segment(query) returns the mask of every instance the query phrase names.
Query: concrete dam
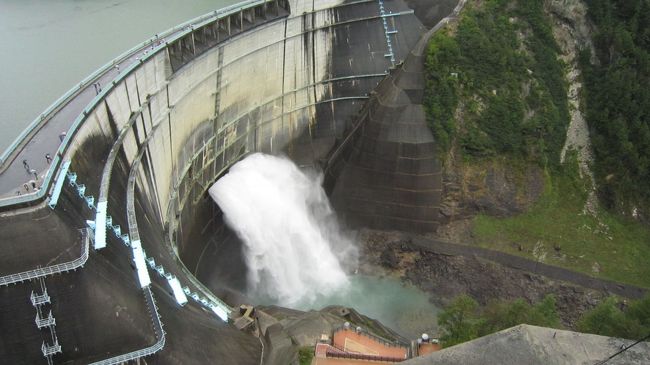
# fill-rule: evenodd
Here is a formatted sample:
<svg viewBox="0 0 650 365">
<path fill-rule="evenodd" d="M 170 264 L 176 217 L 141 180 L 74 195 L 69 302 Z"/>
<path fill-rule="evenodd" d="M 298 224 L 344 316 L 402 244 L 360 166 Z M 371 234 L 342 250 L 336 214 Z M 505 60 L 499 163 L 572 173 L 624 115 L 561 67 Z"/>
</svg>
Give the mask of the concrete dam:
<svg viewBox="0 0 650 365">
<path fill-rule="evenodd" d="M 433 154 L 434 142 L 424 122 L 422 104 L 423 35 L 452 11 L 457 1 L 365 0 L 352 1 L 254 0 L 210 13 L 155 36 L 99 70 L 54 104 L 29 127 L 0 158 L 0 318 L 0 359 L 11 364 L 47 363 L 112 364 L 142 359 L 147 363 L 189 363 L 260 364 L 264 343 L 227 322 L 234 306 L 244 302 L 246 268 L 238 238 L 225 226 L 220 210 L 209 197 L 206 190 L 236 162 L 251 153 L 285 154 L 300 166 L 312 166 L 326 170 L 326 187 L 333 193 L 335 206 L 351 224 L 424 231 L 436 228 L 440 190 L 440 173 Z"/>
</svg>

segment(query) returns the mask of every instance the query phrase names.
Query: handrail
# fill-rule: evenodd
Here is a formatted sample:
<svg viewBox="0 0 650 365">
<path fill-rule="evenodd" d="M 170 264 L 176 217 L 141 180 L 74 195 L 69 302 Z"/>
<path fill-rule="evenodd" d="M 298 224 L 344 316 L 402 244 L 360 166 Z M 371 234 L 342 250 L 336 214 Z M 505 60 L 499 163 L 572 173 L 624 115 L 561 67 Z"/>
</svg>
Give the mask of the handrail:
<svg viewBox="0 0 650 365">
<path fill-rule="evenodd" d="M 159 351 L 165 346 L 165 333 L 162 327 L 162 322 L 152 293 L 149 286 L 143 288 L 143 290 L 148 307 L 151 315 L 155 333 L 158 340 L 155 344 L 149 347 L 96 362 L 91 364 L 99 364 L 103 365 L 112 364 L 117 364 L 147 356 Z M 71 172 L 68 176 L 72 185 L 78 187 L 79 186 L 76 181 L 76 175 Z M 89 197 L 85 196 L 83 190 L 79 192 L 81 198 L 87 201 Z M 120 236 L 113 228 L 112 232 L 120 238 L 124 239 L 124 236 Z M 92 229 L 88 228 L 85 229 L 87 238 L 91 236 L 88 232 Z M 86 241 L 86 255 L 87 255 L 89 244 L 88 238 Z M 93 204 L 91 208 L 96 209 Z M 69 176 L 75 176 L 74 179 Z M 125 241 L 127 245 L 129 244 Z"/>
<path fill-rule="evenodd" d="M 139 232 L 135 208 L 135 195 L 136 173 L 141 161 L 142 156 L 147 149 L 150 141 L 157 132 L 160 124 L 156 124 L 151 131 L 140 147 L 140 151 L 136 156 L 132 163 L 127 182 L 127 194 L 126 199 L 127 205 L 126 209 L 129 233 L 131 241 L 140 240 Z M 196 293 L 189 290 L 185 291 L 187 295 L 188 295 L 198 303 L 211 310 L 215 307 L 220 308 L 228 315 L 234 310 L 224 302 L 209 291 L 203 284 L 196 280 L 194 276 L 183 270 L 184 266 L 181 261 L 180 269 L 187 275 L 187 279 L 209 299 L 202 298 Z M 164 276 L 164 268 L 160 265 L 159 275 Z M 149 265 L 157 269 L 153 260 Z M 145 250 L 142 250 L 146 260 L 148 260 Z"/>
<path fill-rule="evenodd" d="M 352 359 L 374 361 L 397 362 L 401 362 L 406 360 L 406 358 L 401 358 L 385 356 L 376 355 L 372 355 L 357 353 L 351 353 L 349 352 L 341 353 L 327 349 L 326 354 L 327 357 L 347 359 Z"/>
<path fill-rule="evenodd" d="M 163 330 L 162 323 L 153 295 L 149 286 L 143 288 L 145 299 L 150 310 L 155 333 L 156 333 L 157 342 L 151 346 L 107 359 L 92 363 L 89 365 L 110 365 L 123 363 L 151 355 L 163 349 L 165 345 L 165 331 Z"/>
<path fill-rule="evenodd" d="M 398 347 L 407 348 L 407 346 L 399 341 L 398 340 L 392 341 L 367 331 L 358 332 L 350 328 L 346 328 L 342 326 L 333 330 L 333 337 L 337 333 L 343 331 L 349 331 L 360 335 L 365 336 L 378 342 L 389 347 Z"/>
<path fill-rule="evenodd" d="M 193 31 L 192 25 L 202 25 L 210 21 L 221 18 L 251 7 L 269 2 L 269 0 L 248 0 L 208 13 L 171 28 L 148 40 L 139 44 L 106 64 L 82 81 L 78 86 L 71 89 L 50 106 L 44 113 L 32 122 L 0 157 L 0 169 L 3 169 L 8 158 L 18 147 L 22 143 L 26 143 L 25 139 L 39 127 L 56 108 L 64 106 L 67 101 L 78 93 L 89 82 L 106 72 L 116 64 L 133 55 L 143 48 L 153 44 L 161 37 L 165 37 L 178 32 L 175 36 L 156 47 L 141 58 L 140 63 L 136 62 L 132 63 L 98 94 L 91 101 L 84 109 L 82 113 L 78 116 L 68 130 L 65 137 L 59 146 L 45 177 L 41 188 L 38 192 L 4 199 L 0 199 L 0 207 L 25 203 L 41 199 L 46 195 L 54 174 L 58 167 L 73 136 L 81 124 L 85 121 L 86 117 L 107 94 L 121 81 L 139 67 L 141 63 L 157 54 L 162 50 L 166 48 L 168 43 L 176 40 Z"/>
<path fill-rule="evenodd" d="M 83 242 L 81 256 L 71 261 L 18 273 L 0 277 L 0 286 L 3 286 L 19 282 L 31 280 L 51 275 L 70 271 L 82 267 L 87 261 L 89 254 L 89 248 L 90 236 L 87 229 L 82 229 L 81 232 Z"/>
<path fill-rule="evenodd" d="M 219 18 L 225 15 L 256 5 L 267 2 L 267 0 L 247 0 L 201 15 L 168 29 L 145 41 L 140 43 L 126 51 L 96 70 L 85 78 L 78 84 L 70 89 L 49 106 L 46 110 L 33 120 L 27 128 L 22 131 L 20 135 L 16 137 L 10 146 L 6 148 L 0 156 L 0 171 L 8 158 L 24 140 L 49 118 L 54 111 L 59 108 L 64 106 L 82 89 L 107 71 L 111 69 L 117 64 L 128 58 L 143 48 L 149 46 L 159 40 L 193 24 L 200 24 L 212 18 Z"/>
<path fill-rule="evenodd" d="M 57 169 L 61 159 L 71 140 L 72 136 L 84 121 L 87 114 L 91 112 L 99 101 L 103 99 L 107 93 L 113 89 L 117 83 L 121 81 L 135 69 L 139 67 L 138 63 L 134 62 L 121 73 L 97 95 L 77 118 L 67 132 L 66 136 L 60 145 L 43 181 L 42 189 L 34 193 L 0 199 L 0 208 L 7 206 L 31 202 L 43 198 L 46 194 L 52 179 L 53 171 Z M 165 44 L 162 44 L 152 49 L 152 51 L 142 57 L 140 63 L 152 57 L 160 51 L 166 48 L 168 44 L 178 39 L 183 37 L 194 30 L 194 26 L 200 27 L 212 21 L 255 6 L 267 3 L 272 0 L 248 0 L 230 6 L 204 15 L 183 23 L 160 34 L 164 37 L 175 32 L 179 32 L 171 38 L 166 40 Z M 145 46 L 152 45 L 155 41 L 160 39 L 160 35 L 159 38 L 153 38 L 145 42 L 140 46 L 135 47 L 129 51 L 137 50 Z M 344 4 L 340 4 L 335 7 L 345 6 L 371 1 L 363 0 Z M 314 28 L 313 30 L 330 27 L 334 25 L 341 25 L 348 22 L 342 22 L 322 27 Z M 391 14 L 395 15 L 410 14 L 412 11 Z M 380 18 L 380 16 L 372 17 L 354 20 L 355 21 L 366 19 Z M 4 161 L 0 157 L 0 170 Z M 344 98 L 337 98 L 332 100 L 346 99 Z M 114 65 L 112 62 L 106 65 Z M 188 25 L 194 25 L 189 28 Z M 17 147 L 13 146 L 9 149 Z"/>
<path fill-rule="evenodd" d="M 108 195 L 110 187 L 110 182 L 114 163 L 125 139 L 128 133 L 132 128 L 135 122 L 149 104 L 149 97 L 143 104 L 135 111 L 121 129 L 117 139 L 113 144 L 105 163 L 102 174 L 98 199 L 95 221 L 97 225 L 95 231 L 95 250 L 106 247 L 106 222 L 108 206 Z"/>
</svg>

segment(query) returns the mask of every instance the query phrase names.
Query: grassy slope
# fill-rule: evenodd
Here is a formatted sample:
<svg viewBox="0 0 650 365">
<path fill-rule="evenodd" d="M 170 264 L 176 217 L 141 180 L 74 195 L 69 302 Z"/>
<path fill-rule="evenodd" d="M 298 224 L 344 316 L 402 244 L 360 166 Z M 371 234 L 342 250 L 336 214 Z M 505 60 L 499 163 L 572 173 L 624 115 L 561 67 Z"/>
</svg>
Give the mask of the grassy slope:
<svg viewBox="0 0 650 365">
<path fill-rule="evenodd" d="M 464 161 L 474 164 L 483 164 L 495 158 L 512 160 L 513 164 L 534 163 L 547 167 L 545 191 L 539 202 L 528 212 L 513 218 L 499 219 L 482 215 L 475 219 L 473 231 L 476 243 L 482 246 L 532 258 L 543 258 L 544 262 L 573 269 L 593 275 L 650 288 L 650 232 L 648 228 L 603 211 L 599 212 L 599 219 L 582 214 L 587 189 L 573 166 L 559 166 L 557 162 L 568 117 L 562 65 L 556 59 L 558 49 L 551 37 L 549 24 L 538 2 L 529 0 L 488 0 L 470 5 L 454 32 L 439 32 L 431 41 L 427 66 L 429 78 L 425 101 L 432 130 L 445 151 L 455 144 Z M 528 34 L 525 45 L 530 52 L 525 54 L 514 32 Z M 521 85 L 531 85 L 531 92 L 525 97 L 520 93 Z M 462 125 L 455 119 L 458 107 L 462 107 Z M 522 120 L 522 109 L 534 117 Z M 458 77 L 450 76 L 452 72 L 458 73 Z"/>
<path fill-rule="evenodd" d="M 543 262 L 564 267 L 596 276 L 650 288 L 650 266 L 647 261 L 650 256 L 650 230 L 635 222 L 629 221 L 604 211 L 599 211 L 599 220 L 582 212 L 586 198 L 585 188 L 573 174 L 554 174 L 554 178 L 547 174 L 545 191 L 541 198 L 530 211 L 515 217 L 502 219 L 481 215 L 475 218 L 473 230 L 476 243 L 483 247 L 496 249 L 510 253 L 538 259 L 545 255 Z M 594 271 L 595 262 L 599 267 L 599 272 Z"/>
</svg>

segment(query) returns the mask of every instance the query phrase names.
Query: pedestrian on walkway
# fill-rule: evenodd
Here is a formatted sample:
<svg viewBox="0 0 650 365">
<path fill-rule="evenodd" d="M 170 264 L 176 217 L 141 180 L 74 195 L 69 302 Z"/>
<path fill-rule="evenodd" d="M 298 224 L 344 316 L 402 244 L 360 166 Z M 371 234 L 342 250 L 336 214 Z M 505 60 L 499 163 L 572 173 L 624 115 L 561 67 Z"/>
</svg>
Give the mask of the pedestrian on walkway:
<svg viewBox="0 0 650 365">
<path fill-rule="evenodd" d="M 48 153 L 46 153 L 45 156 L 45 158 L 48 164 L 50 164 L 52 160 L 51 155 Z"/>
<path fill-rule="evenodd" d="M 61 132 L 59 136 L 60 141 L 63 142 L 66 136 L 67 136 L 67 132 L 63 131 L 65 132 Z"/>
<path fill-rule="evenodd" d="M 36 186 L 37 186 L 35 181 L 34 180 L 30 180 L 29 183 L 32 187 L 35 191 L 36 190 Z"/>
<path fill-rule="evenodd" d="M 115 64 L 114 68 L 115 68 L 118 73 L 120 72 L 120 66 L 119 64 Z"/>
<path fill-rule="evenodd" d="M 29 191 L 29 185 L 26 183 L 24 183 L 23 186 L 28 193 Z"/>
<path fill-rule="evenodd" d="M 23 160 L 23 165 L 25 169 L 29 172 L 30 169 L 29 164 L 28 164 L 26 159 Z"/>
<path fill-rule="evenodd" d="M 29 172 L 30 174 L 34 175 L 35 178 L 38 182 L 38 175 L 36 170 L 34 169 L 30 169 Z"/>
</svg>

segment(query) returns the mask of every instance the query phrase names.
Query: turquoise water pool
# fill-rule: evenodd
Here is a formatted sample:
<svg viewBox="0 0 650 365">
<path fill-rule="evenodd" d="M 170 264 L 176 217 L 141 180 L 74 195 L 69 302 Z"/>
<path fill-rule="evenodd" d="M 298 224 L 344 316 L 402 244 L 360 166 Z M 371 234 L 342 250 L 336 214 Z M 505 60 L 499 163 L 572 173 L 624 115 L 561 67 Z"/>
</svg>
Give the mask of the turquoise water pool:
<svg viewBox="0 0 650 365">
<path fill-rule="evenodd" d="M 403 336 L 412 339 L 419 337 L 422 333 L 426 333 L 436 338 L 438 332 L 436 317 L 439 309 L 429 301 L 429 295 L 411 285 L 405 285 L 398 278 L 390 277 L 379 277 L 363 275 L 351 275 L 348 286 L 330 295 L 319 295 L 315 298 L 292 305 L 295 309 L 306 310 L 318 310 L 329 305 L 340 305 L 353 308 L 365 315 L 374 319 L 391 328 Z"/>
</svg>

